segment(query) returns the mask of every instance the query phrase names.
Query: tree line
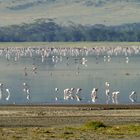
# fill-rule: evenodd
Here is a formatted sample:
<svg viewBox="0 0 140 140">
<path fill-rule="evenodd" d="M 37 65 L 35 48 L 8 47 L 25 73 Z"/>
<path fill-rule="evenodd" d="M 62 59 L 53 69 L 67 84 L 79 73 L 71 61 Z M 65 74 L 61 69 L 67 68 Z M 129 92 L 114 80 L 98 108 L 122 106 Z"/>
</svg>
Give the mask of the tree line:
<svg viewBox="0 0 140 140">
<path fill-rule="evenodd" d="M 32 41 L 55 42 L 53 41 L 63 42 L 74 41 L 72 42 L 81 41 L 126 41 L 131 42 L 136 41 L 140 42 L 140 23 L 126 24 L 118 26 L 106 26 L 101 24 L 95 25 L 81 25 L 71 24 L 66 26 L 58 24 L 52 21 L 47 22 L 43 21 L 37 21 L 31 24 L 13 25 L 5 27 L 0 27 L 0 41 L 3 42 L 21 42 Z"/>
</svg>

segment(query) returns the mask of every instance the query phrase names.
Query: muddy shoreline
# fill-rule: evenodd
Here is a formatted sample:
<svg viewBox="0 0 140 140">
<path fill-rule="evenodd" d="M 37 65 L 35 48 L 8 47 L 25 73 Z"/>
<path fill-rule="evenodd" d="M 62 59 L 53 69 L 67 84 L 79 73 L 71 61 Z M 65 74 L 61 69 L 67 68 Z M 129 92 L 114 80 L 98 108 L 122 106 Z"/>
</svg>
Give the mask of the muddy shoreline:
<svg viewBox="0 0 140 140">
<path fill-rule="evenodd" d="M 21 108 L 25 107 L 29 108 L 27 107 L 83 107 L 81 108 L 85 107 L 89 107 L 87 108 L 91 107 L 95 109 L 140 109 L 140 104 L 116 104 L 118 105 L 114 104 L 39 104 L 35 105 L 35 104 L 19 105 L 10 104 L 6 105 L 3 104 L 3 106 L 1 103 L 0 108 L 0 109 L 9 107 L 13 108 L 13 107 L 17 108 L 15 107 L 21 107 Z"/>
<path fill-rule="evenodd" d="M 25 106 L 21 105 L 2 105 L 4 106 L 0 106 L 0 127 L 49 127 L 56 126 L 75 125 L 79 125 L 87 121 L 92 120 L 96 120 L 101 121 L 108 125 L 121 124 L 136 123 L 140 123 L 140 105 L 29 105 Z"/>
</svg>

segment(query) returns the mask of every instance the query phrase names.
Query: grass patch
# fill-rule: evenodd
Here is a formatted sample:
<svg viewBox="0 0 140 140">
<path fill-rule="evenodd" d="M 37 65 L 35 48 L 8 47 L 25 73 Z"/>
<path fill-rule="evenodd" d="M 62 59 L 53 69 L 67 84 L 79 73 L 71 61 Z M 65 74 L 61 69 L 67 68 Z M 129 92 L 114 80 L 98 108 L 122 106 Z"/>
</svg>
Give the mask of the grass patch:
<svg viewBox="0 0 140 140">
<path fill-rule="evenodd" d="M 95 130 L 101 128 L 105 128 L 106 126 L 106 125 L 99 121 L 88 121 L 90 122 L 86 122 L 83 126 L 83 128 L 88 129 L 94 129 Z"/>
<path fill-rule="evenodd" d="M 106 135 L 128 135 L 131 136 L 129 135 L 136 136 L 140 136 L 140 125 L 138 124 L 131 124 L 127 125 L 122 125 L 109 127 L 104 131 Z"/>
<path fill-rule="evenodd" d="M 6 47 L 48 47 L 63 48 L 72 48 L 77 47 L 81 48 L 85 47 L 89 48 L 94 47 L 98 47 L 96 46 L 101 47 L 103 46 L 108 47 L 114 47 L 118 46 L 127 47 L 135 45 L 138 46 L 140 45 L 140 42 L 0 42 L 0 47 L 3 47 L 1 48 Z"/>
<path fill-rule="evenodd" d="M 63 138 L 67 139 L 71 137 L 74 137 L 74 132 L 72 131 L 66 131 L 66 130 L 57 137 L 62 138 Z"/>
<path fill-rule="evenodd" d="M 78 139 L 97 139 L 100 137 L 105 139 L 110 138 L 128 138 L 133 137 L 131 138 L 138 137 L 139 139 L 140 135 L 140 124 L 135 124 L 117 125 L 107 126 L 103 123 L 99 121 L 90 121 L 88 122 L 87 122 L 81 126 L 77 127 L 76 126 L 68 127 L 60 127 L 42 128 L 37 128 L 39 127 L 33 128 L 1 128 L 0 131 L 0 135 L 1 139 L 11 140 L 24 139 L 28 139 L 32 140 L 37 139 Z"/>
<path fill-rule="evenodd" d="M 88 121 L 90 122 L 86 122 L 79 130 L 84 131 L 87 133 L 91 133 L 93 130 L 94 132 L 95 133 L 99 135 L 103 135 L 108 136 L 114 138 L 122 138 L 131 136 L 132 137 L 140 137 L 140 124 L 134 124 L 118 125 L 108 126 L 103 123 L 99 121 Z M 94 131 L 95 129 L 96 131 Z"/>
</svg>

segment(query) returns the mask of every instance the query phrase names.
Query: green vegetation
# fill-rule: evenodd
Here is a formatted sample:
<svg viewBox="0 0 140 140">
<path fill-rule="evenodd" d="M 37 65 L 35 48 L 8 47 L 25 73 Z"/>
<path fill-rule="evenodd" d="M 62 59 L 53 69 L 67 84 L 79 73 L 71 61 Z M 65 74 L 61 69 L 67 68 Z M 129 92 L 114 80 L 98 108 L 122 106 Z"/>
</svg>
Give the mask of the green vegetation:
<svg viewBox="0 0 140 140">
<path fill-rule="evenodd" d="M 0 136 L 2 140 L 6 140 L 31 139 L 29 140 L 38 139 L 62 139 L 84 139 L 88 140 L 93 139 L 106 139 L 110 137 L 113 138 L 135 138 L 139 139 L 140 137 L 140 124 L 135 124 L 119 125 L 107 126 L 101 122 L 97 121 L 89 121 L 91 122 L 86 122 L 84 125 L 75 127 L 64 127 L 58 128 L 60 127 L 46 128 L 37 128 L 39 127 L 31 128 L 0 128 Z"/>
<path fill-rule="evenodd" d="M 3 42 L 68 42 L 89 41 L 97 41 L 95 42 L 102 41 L 112 41 L 119 42 L 117 41 L 124 42 L 122 41 L 131 42 L 139 42 L 140 40 L 140 25 L 139 23 L 135 24 L 126 24 L 119 26 L 113 26 L 95 25 L 91 26 L 75 25 L 75 24 L 68 26 L 64 26 L 57 24 L 55 22 L 51 22 L 40 21 L 30 24 L 25 24 L 18 26 L 1 27 L 0 30 L 0 41 Z"/>
<path fill-rule="evenodd" d="M 85 47 L 89 48 L 94 47 L 103 47 L 101 46 L 109 47 L 107 46 L 111 47 L 115 47 L 118 46 L 127 47 L 135 45 L 135 46 L 139 46 L 140 44 L 140 42 L 0 42 L 0 47 L 48 47 L 52 48 L 50 47 L 59 48 L 65 48 L 65 47 L 69 48 L 76 47 L 81 48 Z"/>
<path fill-rule="evenodd" d="M 131 136 L 129 135 L 134 136 L 132 135 L 137 136 L 139 136 L 140 134 L 140 125 L 138 124 L 131 124 L 127 125 L 120 125 L 119 127 L 119 125 L 111 127 L 109 127 L 105 130 L 102 131 L 107 135 L 127 135 Z"/>
<path fill-rule="evenodd" d="M 0 0 L 0 42 L 43 42 L 67 42 L 90 41 L 130 41 L 128 42 L 140 41 L 140 19 L 140 0 L 78 0 L 20 0 Z"/>
<path fill-rule="evenodd" d="M 103 128 L 107 126 L 102 123 L 103 122 L 97 121 L 88 121 L 90 122 L 86 122 L 83 128 L 90 129 L 94 129 L 95 130 L 99 128 Z"/>
</svg>

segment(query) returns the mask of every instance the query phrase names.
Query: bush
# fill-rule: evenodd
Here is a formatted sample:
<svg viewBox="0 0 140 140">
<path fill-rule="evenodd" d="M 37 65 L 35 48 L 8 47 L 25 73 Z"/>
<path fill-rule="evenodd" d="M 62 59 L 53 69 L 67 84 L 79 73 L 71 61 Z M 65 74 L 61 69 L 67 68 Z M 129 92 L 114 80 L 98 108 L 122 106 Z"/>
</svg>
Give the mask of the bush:
<svg viewBox="0 0 140 140">
<path fill-rule="evenodd" d="M 106 125 L 99 121 L 88 121 L 90 122 L 86 122 L 84 126 L 85 128 L 90 129 L 94 129 L 95 130 L 102 127 L 106 127 Z"/>
</svg>

